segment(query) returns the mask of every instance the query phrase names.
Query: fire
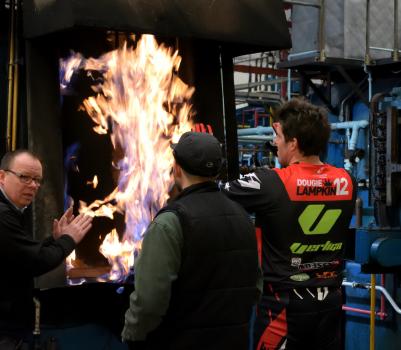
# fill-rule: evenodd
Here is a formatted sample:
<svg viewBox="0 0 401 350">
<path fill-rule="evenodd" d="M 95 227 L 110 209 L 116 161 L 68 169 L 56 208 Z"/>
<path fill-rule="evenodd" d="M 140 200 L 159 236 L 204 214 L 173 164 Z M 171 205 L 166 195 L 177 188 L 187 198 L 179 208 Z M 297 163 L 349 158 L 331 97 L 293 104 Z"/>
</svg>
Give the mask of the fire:
<svg viewBox="0 0 401 350">
<path fill-rule="evenodd" d="M 104 256 L 108 258 L 109 262 L 112 266 L 112 269 L 109 275 L 109 279 L 113 281 L 121 279 L 121 272 L 123 275 L 127 275 L 130 267 L 134 265 L 134 257 L 133 252 L 138 245 L 139 248 L 139 243 L 130 242 L 129 240 L 125 240 L 121 243 L 117 232 L 114 228 L 112 232 L 107 235 L 99 249 Z"/>
<path fill-rule="evenodd" d="M 97 175 L 95 175 L 92 181 L 87 181 L 87 185 L 91 185 L 94 187 L 92 188 L 97 188 L 98 183 L 98 179 Z"/>
<path fill-rule="evenodd" d="M 152 35 L 144 35 L 137 43 L 136 49 L 125 45 L 120 49 L 109 52 L 98 58 L 84 59 L 79 53 L 66 60 L 61 61 L 61 71 L 65 72 L 61 80 L 61 88 L 65 87 L 72 76 L 71 70 L 83 69 L 89 73 L 95 70 L 102 74 L 104 82 L 91 86 L 97 94 L 83 101 L 83 108 L 95 124 L 94 131 L 100 134 L 109 134 L 115 150 L 122 150 L 123 156 L 116 165 L 120 172 L 117 187 L 107 198 L 88 204 L 81 202 L 80 211 L 95 216 L 105 216 L 112 218 L 116 211 L 125 214 L 126 229 L 121 240 L 115 230 L 107 235 L 100 248 L 101 253 L 106 257 L 112 266 L 108 279 L 119 280 L 127 274 L 134 261 L 133 251 L 139 248 L 144 232 L 158 210 L 165 205 L 173 181 L 171 173 L 173 157 L 169 144 L 177 142 L 180 135 L 191 129 L 191 106 L 189 102 L 194 90 L 179 79 L 176 74 L 182 58 L 170 48 L 158 44 Z"/>
<path fill-rule="evenodd" d="M 73 250 L 70 255 L 66 258 L 66 268 L 69 269 L 73 268 L 74 266 L 74 262 L 76 259 L 76 255 L 75 250 Z"/>
</svg>

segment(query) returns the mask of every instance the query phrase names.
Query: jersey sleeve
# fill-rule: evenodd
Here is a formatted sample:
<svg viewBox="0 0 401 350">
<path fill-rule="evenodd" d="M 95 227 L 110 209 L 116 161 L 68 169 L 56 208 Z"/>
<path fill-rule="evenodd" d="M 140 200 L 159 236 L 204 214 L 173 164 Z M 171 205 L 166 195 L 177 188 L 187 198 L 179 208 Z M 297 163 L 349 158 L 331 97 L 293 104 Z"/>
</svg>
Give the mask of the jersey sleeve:
<svg viewBox="0 0 401 350">
<path fill-rule="evenodd" d="M 275 197 L 274 192 L 274 188 L 277 188 L 277 175 L 271 169 L 257 169 L 255 172 L 240 176 L 240 178 L 236 180 L 220 184 L 220 190 L 231 199 L 242 205 L 250 214 L 266 206 L 269 206 L 269 202 Z"/>
</svg>

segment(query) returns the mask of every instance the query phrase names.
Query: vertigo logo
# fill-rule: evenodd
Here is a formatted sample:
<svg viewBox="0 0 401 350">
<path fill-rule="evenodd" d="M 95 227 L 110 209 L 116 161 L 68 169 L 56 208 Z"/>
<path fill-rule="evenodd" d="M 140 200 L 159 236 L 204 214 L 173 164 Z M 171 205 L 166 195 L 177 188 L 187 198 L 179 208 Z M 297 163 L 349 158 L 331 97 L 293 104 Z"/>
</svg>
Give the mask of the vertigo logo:
<svg viewBox="0 0 401 350">
<path fill-rule="evenodd" d="M 290 247 L 291 252 L 294 254 L 302 254 L 306 252 L 330 251 L 337 251 L 342 249 L 343 243 L 341 242 L 335 242 L 327 241 L 323 244 L 316 244 L 312 245 L 304 244 L 297 242 L 293 243 Z"/>
<path fill-rule="evenodd" d="M 312 235 L 327 234 L 331 229 L 334 225 L 342 213 L 342 209 L 330 209 L 323 212 L 325 205 L 323 204 L 312 204 L 307 206 L 299 217 L 298 221 L 305 235 Z"/>
</svg>

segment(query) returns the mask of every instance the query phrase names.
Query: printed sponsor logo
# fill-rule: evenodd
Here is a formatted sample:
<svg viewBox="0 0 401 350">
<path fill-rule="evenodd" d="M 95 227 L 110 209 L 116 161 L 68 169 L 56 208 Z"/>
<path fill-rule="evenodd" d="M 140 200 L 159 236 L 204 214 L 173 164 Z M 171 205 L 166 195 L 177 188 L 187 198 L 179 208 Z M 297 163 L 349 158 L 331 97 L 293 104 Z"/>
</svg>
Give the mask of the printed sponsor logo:
<svg viewBox="0 0 401 350">
<path fill-rule="evenodd" d="M 312 262 L 300 264 L 297 266 L 300 271 L 308 271 L 320 269 L 327 267 L 334 267 L 339 265 L 340 263 L 339 259 L 334 261 L 326 262 Z"/>
<path fill-rule="evenodd" d="M 305 235 L 310 235 L 327 234 L 331 229 L 334 225 L 342 213 L 342 209 L 330 209 L 325 211 L 323 215 L 317 223 L 316 222 L 318 218 L 322 213 L 325 207 L 325 204 L 309 204 L 304 210 L 300 216 L 299 215 L 298 221 Z"/>
<path fill-rule="evenodd" d="M 330 180 L 316 179 L 297 179 L 296 186 L 297 186 L 297 190 L 296 194 L 299 196 L 336 196 L 346 196 L 349 194 L 348 187 L 348 180 L 344 177 L 339 178 L 335 178 L 332 182 Z"/>
<path fill-rule="evenodd" d="M 321 187 L 323 186 L 323 180 L 321 179 L 297 179 L 297 186 L 300 186 L 307 187 L 305 186 Z"/>
<path fill-rule="evenodd" d="M 300 266 L 300 265 L 302 262 L 302 258 L 300 257 L 293 257 L 291 260 L 291 266 L 296 266 L 296 267 Z"/>
<path fill-rule="evenodd" d="M 306 281 L 310 279 L 310 276 L 309 275 L 305 273 L 300 273 L 302 274 L 298 274 L 290 276 L 289 278 L 294 281 L 301 282 Z"/>
<path fill-rule="evenodd" d="M 320 279 L 325 279 L 336 278 L 338 276 L 336 272 L 334 271 L 324 271 L 326 272 L 316 273 L 316 277 Z"/>
<path fill-rule="evenodd" d="M 304 244 L 296 242 L 291 245 L 290 249 L 293 254 L 302 254 L 306 252 L 330 251 L 337 251 L 342 249 L 343 243 L 339 242 L 335 242 L 327 241 L 323 244 L 311 244 L 313 245 Z"/>
<path fill-rule="evenodd" d="M 251 174 L 242 175 L 241 174 L 240 179 L 237 180 L 241 187 L 251 188 L 255 189 L 260 190 L 261 186 L 261 182 L 260 180 L 255 173 L 249 173 Z"/>
<path fill-rule="evenodd" d="M 319 196 L 317 195 L 326 196 L 332 196 L 336 195 L 336 188 L 334 187 L 311 187 L 307 186 L 309 187 L 297 187 L 297 192 L 295 193 L 299 196 L 305 196 L 303 195 L 309 196 L 313 195 L 314 196 Z"/>
</svg>

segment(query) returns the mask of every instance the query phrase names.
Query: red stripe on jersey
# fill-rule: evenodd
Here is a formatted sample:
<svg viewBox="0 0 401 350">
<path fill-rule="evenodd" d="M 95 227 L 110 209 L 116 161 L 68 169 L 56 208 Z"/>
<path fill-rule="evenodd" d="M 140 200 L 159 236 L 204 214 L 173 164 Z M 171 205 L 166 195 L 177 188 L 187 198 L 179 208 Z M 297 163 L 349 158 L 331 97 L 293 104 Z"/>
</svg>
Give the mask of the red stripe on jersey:
<svg viewBox="0 0 401 350">
<path fill-rule="evenodd" d="M 269 324 L 263 333 L 258 343 L 257 350 L 273 350 L 277 349 L 278 345 L 283 342 L 283 338 L 287 336 L 287 327 L 286 312 L 286 308 L 277 316 L 278 317 Z"/>
<path fill-rule="evenodd" d="M 334 167 L 328 164 L 318 165 L 303 163 L 297 163 L 282 169 L 274 169 L 283 183 L 289 196 L 292 201 L 332 201 L 351 200 L 353 193 L 353 183 L 350 176 L 346 170 Z"/>
<path fill-rule="evenodd" d="M 255 230 L 256 235 L 257 249 L 259 261 L 260 267 L 262 263 L 262 231 L 260 227 L 256 227 Z"/>
</svg>

